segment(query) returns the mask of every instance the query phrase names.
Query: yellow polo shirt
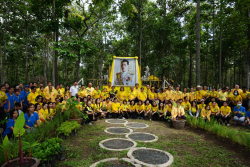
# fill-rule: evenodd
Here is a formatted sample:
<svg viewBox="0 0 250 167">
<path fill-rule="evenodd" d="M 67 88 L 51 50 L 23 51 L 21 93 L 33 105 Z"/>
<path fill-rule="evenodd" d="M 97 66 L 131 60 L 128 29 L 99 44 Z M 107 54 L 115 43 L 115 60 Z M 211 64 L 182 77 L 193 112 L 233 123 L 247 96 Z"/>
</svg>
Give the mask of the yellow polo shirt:
<svg viewBox="0 0 250 167">
<path fill-rule="evenodd" d="M 171 90 L 169 91 L 168 89 L 166 92 L 166 100 L 169 100 L 174 98 L 173 95 L 173 91 Z"/>
<path fill-rule="evenodd" d="M 227 114 L 231 113 L 231 108 L 228 106 L 225 108 L 223 105 L 220 110 L 221 111 L 223 115 L 227 115 Z"/>
<path fill-rule="evenodd" d="M 105 99 L 109 97 L 109 92 L 105 91 L 107 92 L 102 92 L 101 95 L 103 99 L 103 100 L 107 100 Z"/>
<path fill-rule="evenodd" d="M 222 91 L 218 93 L 217 97 L 221 99 L 222 101 L 226 101 L 227 96 L 227 92 L 223 93 Z"/>
<path fill-rule="evenodd" d="M 112 113 L 118 113 L 118 111 L 120 108 L 120 103 L 116 102 L 118 103 L 112 103 Z M 116 110 L 116 111 L 115 112 L 115 110 Z"/>
<path fill-rule="evenodd" d="M 189 96 L 190 99 L 188 100 L 193 101 L 196 99 L 196 92 L 191 92 L 190 91 Z"/>
<path fill-rule="evenodd" d="M 157 95 L 157 93 L 150 92 L 148 95 L 148 98 L 155 99 L 156 99 Z"/>
<path fill-rule="evenodd" d="M 154 112 L 158 111 L 158 105 L 154 106 L 152 106 L 152 111 Z"/>
<path fill-rule="evenodd" d="M 82 90 L 81 88 L 80 91 L 78 93 L 79 96 L 82 97 L 86 97 L 87 93 L 86 89 Z"/>
<path fill-rule="evenodd" d="M 180 91 L 175 91 L 174 94 L 174 99 L 175 101 L 181 99 L 182 99 L 182 97 L 183 93 Z"/>
<path fill-rule="evenodd" d="M 134 89 L 132 93 L 131 90 L 127 93 L 128 98 L 130 99 L 134 99 L 136 96 L 136 91 L 135 93 Z"/>
<path fill-rule="evenodd" d="M 146 109 L 145 108 L 144 104 L 142 105 L 136 105 L 136 110 L 139 111 Z"/>
<path fill-rule="evenodd" d="M 211 97 L 216 98 L 217 98 L 217 96 L 218 92 L 216 91 L 212 92 L 214 91 L 210 91 L 210 97 L 213 98 Z"/>
<path fill-rule="evenodd" d="M 97 99 L 101 97 L 101 90 L 94 90 L 92 94 L 93 95 L 95 99 Z"/>
<path fill-rule="evenodd" d="M 240 95 L 242 98 L 242 100 L 248 100 L 248 97 L 250 97 L 250 92 L 246 91 L 244 94 L 243 90 L 240 94 Z"/>
<path fill-rule="evenodd" d="M 191 109 L 191 104 L 187 101 L 188 102 L 183 101 L 181 105 L 184 109 L 184 111 L 192 110 Z"/>
<path fill-rule="evenodd" d="M 151 104 L 147 104 L 149 105 L 145 105 L 145 111 L 147 111 L 151 110 L 152 107 Z"/>
<path fill-rule="evenodd" d="M 147 97 L 147 96 L 146 92 L 141 92 L 138 94 L 138 98 L 143 101 L 145 101 Z"/>
<path fill-rule="evenodd" d="M 164 93 L 158 93 L 158 99 L 162 101 L 165 100 L 166 96 L 166 94 Z"/>
<path fill-rule="evenodd" d="M 201 89 L 200 91 L 196 91 L 196 96 L 197 102 L 201 102 L 201 100 L 203 96 Z"/>
<path fill-rule="evenodd" d="M 189 93 L 184 93 L 183 91 L 182 98 L 184 102 L 184 98 L 187 97 L 188 97 L 188 101 L 190 97 L 188 96 L 190 96 Z"/>
<path fill-rule="evenodd" d="M 242 100 L 242 97 L 239 95 L 235 96 L 232 96 L 231 99 L 232 100 L 234 105 L 237 105 L 237 101 Z"/>
<path fill-rule="evenodd" d="M 31 103 L 35 105 L 37 102 L 36 103 L 36 98 L 39 94 L 36 92 L 34 93 L 33 92 L 29 93 L 29 95 L 27 96 L 27 100 Z"/>
<path fill-rule="evenodd" d="M 3 101 L 7 100 L 8 97 L 7 96 L 5 92 L 1 91 L 0 92 L 0 105 Z"/>
<path fill-rule="evenodd" d="M 212 105 L 211 110 L 211 112 L 214 113 L 216 113 L 220 111 L 220 108 L 217 106 L 213 107 Z"/>
<path fill-rule="evenodd" d="M 119 97 L 119 99 L 123 100 L 121 101 L 126 100 L 127 93 L 124 91 L 120 91 L 117 93 L 117 97 Z"/>
<path fill-rule="evenodd" d="M 136 105 L 129 105 L 128 109 L 134 111 L 136 110 Z"/>
<path fill-rule="evenodd" d="M 125 104 L 127 105 L 122 104 L 120 109 L 123 111 L 127 111 L 129 109 L 129 105 Z"/>
<path fill-rule="evenodd" d="M 207 104 L 199 104 L 198 107 L 199 110 L 205 109 L 206 105 Z"/>
</svg>

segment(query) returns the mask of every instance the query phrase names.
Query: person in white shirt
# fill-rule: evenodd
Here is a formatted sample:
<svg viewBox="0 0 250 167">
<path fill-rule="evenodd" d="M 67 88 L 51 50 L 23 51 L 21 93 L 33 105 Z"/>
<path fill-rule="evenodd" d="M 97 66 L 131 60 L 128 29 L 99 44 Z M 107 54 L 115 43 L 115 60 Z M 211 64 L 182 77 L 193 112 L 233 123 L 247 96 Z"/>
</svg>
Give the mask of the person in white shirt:
<svg viewBox="0 0 250 167">
<path fill-rule="evenodd" d="M 78 88 L 77 83 L 78 82 L 74 81 L 73 86 L 70 87 L 70 97 L 75 97 L 78 93 Z"/>
</svg>

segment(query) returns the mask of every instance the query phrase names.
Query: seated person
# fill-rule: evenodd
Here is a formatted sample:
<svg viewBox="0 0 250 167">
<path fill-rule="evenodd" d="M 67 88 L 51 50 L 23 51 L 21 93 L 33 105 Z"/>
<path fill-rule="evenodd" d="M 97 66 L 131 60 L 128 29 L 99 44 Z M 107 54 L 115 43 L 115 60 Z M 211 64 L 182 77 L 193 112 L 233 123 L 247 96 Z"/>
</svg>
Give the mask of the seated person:
<svg viewBox="0 0 250 167">
<path fill-rule="evenodd" d="M 151 122 L 151 116 L 152 110 L 151 109 L 152 107 L 149 100 L 146 100 L 145 107 L 145 112 L 144 117 L 149 119 Z"/>
<path fill-rule="evenodd" d="M 45 122 L 45 119 L 42 112 L 40 111 L 41 109 L 41 107 L 39 103 L 36 103 L 35 106 L 35 111 L 33 112 L 36 112 L 38 114 L 40 123 Z"/>
<path fill-rule="evenodd" d="M 86 113 L 87 115 L 88 113 L 88 118 L 90 118 L 86 120 L 89 121 L 89 125 L 92 125 L 91 121 L 97 121 L 96 117 L 95 116 L 94 110 L 91 106 L 91 101 L 88 101 L 87 105 L 84 110 Z"/>
<path fill-rule="evenodd" d="M 184 109 L 184 110 L 187 114 L 190 110 L 191 112 L 191 105 L 188 100 L 188 96 L 185 96 L 184 98 L 184 102 L 181 103 L 181 105 Z"/>
<path fill-rule="evenodd" d="M 124 120 L 124 116 L 127 120 L 129 118 L 129 114 L 128 109 L 129 105 L 127 105 L 127 101 L 125 100 L 123 100 L 123 104 L 121 106 L 120 111 L 123 117 L 122 117 Z"/>
<path fill-rule="evenodd" d="M 250 107 L 249 107 L 247 112 L 246 113 L 246 119 L 247 127 L 250 128 Z"/>
<path fill-rule="evenodd" d="M 118 99 L 116 98 L 114 98 L 114 102 L 112 104 L 112 108 L 111 106 L 112 110 L 112 118 L 119 118 L 121 115 L 120 110 L 119 112 L 120 107 L 120 103 L 118 103 Z"/>
<path fill-rule="evenodd" d="M 136 104 L 136 111 L 139 116 L 138 118 L 138 120 L 140 116 L 142 120 L 144 116 L 145 107 L 141 100 L 140 99 L 137 106 Z"/>
<path fill-rule="evenodd" d="M 212 107 L 212 103 L 215 102 L 216 102 L 216 98 L 214 97 L 212 97 L 211 100 L 211 102 L 209 102 L 210 108 Z M 217 102 L 216 105 L 217 106 L 218 106 Z"/>
<path fill-rule="evenodd" d="M 214 100 L 212 103 L 212 108 L 210 105 L 211 113 L 210 117 L 212 117 L 218 121 L 216 122 L 219 122 L 220 114 L 220 110 L 218 106 L 215 105 L 217 104 Z"/>
<path fill-rule="evenodd" d="M 163 120 L 165 121 L 164 116 L 164 112 L 165 114 L 164 110 L 165 112 L 164 107 L 165 109 L 164 104 L 163 102 L 160 102 L 159 107 L 158 114 L 158 118 L 156 119 Z"/>
<path fill-rule="evenodd" d="M 129 111 L 130 118 L 137 118 L 138 116 L 137 112 L 136 111 L 136 107 L 135 102 L 133 99 L 130 104 L 128 109 Z"/>
<path fill-rule="evenodd" d="M 246 111 L 244 107 L 242 106 L 242 102 L 240 101 L 238 101 L 236 106 L 234 108 L 234 117 L 235 125 L 237 125 L 239 120 L 240 124 L 240 125 L 245 126 L 245 117 Z"/>
<path fill-rule="evenodd" d="M 14 126 L 18 116 L 19 116 L 18 111 L 14 109 L 10 111 L 10 119 L 8 119 L 8 122 L 6 124 L 6 128 L 3 134 L 3 138 L 7 135 L 9 139 L 13 137 L 13 132 Z"/>
<path fill-rule="evenodd" d="M 20 103 L 16 102 L 15 104 L 15 108 L 18 112 L 18 116 L 19 115 L 23 112 L 22 109 L 22 105 Z"/>
<path fill-rule="evenodd" d="M 165 109 L 164 114 L 164 119 L 170 119 L 166 117 L 171 117 L 171 113 L 172 111 L 173 105 L 171 101 L 168 101 L 168 104 L 166 105 L 164 111 Z"/>
<path fill-rule="evenodd" d="M 223 104 L 223 105 L 220 110 L 221 112 L 221 118 L 224 124 L 226 120 L 227 122 L 227 126 L 231 125 L 230 124 L 230 121 L 231 117 L 230 116 L 231 112 L 231 108 L 229 107 L 227 102 L 225 101 Z"/>
<path fill-rule="evenodd" d="M 111 102 L 109 97 L 107 97 L 105 101 L 101 102 L 102 110 L 105 115 L 105 117 L 109 117 L 107 118 L 109 119 L 111 115 L 111 108 L 112 102 Z"/>
<path fill-rule="evenodd" d="M 201 104 L 198 105 L 198 108 L 201 113 L 202 109 L 205 109 L 206 106 L 205 101 L 204 99 L 201 99 Z"/>
<path fill-rule="evenodd" d="M 181 106 L 182 99 L 178 99 L 180 100 L 177 100 L 177 106 L 172 108 L 171 117 L 172 120 L 179 119 L 186 119 L 184 108 Z"/>
<path fill-rule="evenodd" d="M 155 120 L 158 118 L 158 113 L 157 112 L 159 107 L 158 106 L 155 101 L 153 101 L 152 110 L 152 119 Z"/>
<path fill-rule="evenodd" d="M 206 105 L 205 109 L 202 109 L 201 112 L 201 116 L 205 121 L 206 123 L 207 120 L 210 121 L 211 110 L 209 105 Z"/>
<path fill-rule="evenodd" d="M 35 109 L 34 103 L 33 105 L 32 103 L 28 105 L 27 111 L 24 115 L 25 119 L 25 125 L 24 127 L 29 130 L 26 131 L 29 132 L 33 130 L 35 124 L 38 124 L 36 125 L 40 126 L 40 123 L 38 114 L 35 111 L 34 113 Z"/>
<path fill-rule="evenodd" d="M 196 119 L 199 115 L 199 112 L 197 104 L 195 100 L 192 102 L 191 110 L 189 111 L 189 115 L 192 117 L 194 117 L 195 115 Z"/>
<path fill-rule="evenodd" d="M 95 116 L 98 118 L 96 119 L 101 118 L 105 117 L 104 111 L 103 113 L 101 106 L 100 99 L 101 98 L 97 98 L 95 101 L 94 109 L 95 111 Z"/>
</svg>

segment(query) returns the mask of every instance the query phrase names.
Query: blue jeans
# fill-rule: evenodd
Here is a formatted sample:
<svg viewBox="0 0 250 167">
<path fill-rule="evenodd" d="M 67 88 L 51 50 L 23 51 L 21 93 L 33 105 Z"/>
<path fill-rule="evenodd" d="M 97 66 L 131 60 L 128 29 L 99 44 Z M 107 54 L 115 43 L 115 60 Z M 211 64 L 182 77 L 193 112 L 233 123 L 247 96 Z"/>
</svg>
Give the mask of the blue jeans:
<svg viewBox="0 0 250 167">
<path fill-rule="evenodd" d="M 245 117 L 243 117 L 243 116 L 239 118 L 239 117 L 234 116 L 234 120 L 237 125 L 237 122 L 240 121 L 241 125 L 243 125 L 245 121 Z"/>
</svg>

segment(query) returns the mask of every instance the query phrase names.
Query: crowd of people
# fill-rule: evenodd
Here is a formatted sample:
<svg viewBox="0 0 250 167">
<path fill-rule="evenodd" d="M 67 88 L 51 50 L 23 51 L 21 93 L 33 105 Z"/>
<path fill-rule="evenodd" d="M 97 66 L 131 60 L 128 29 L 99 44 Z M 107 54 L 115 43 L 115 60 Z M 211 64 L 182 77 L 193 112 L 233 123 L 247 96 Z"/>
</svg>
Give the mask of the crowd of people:
<svg viewBox="0 0 250 167">
<path fill-rule="evenodd" d="M 165 121 L 170 120 L 186 119 L 187 114 L 195 118 L 201 117 L 206 121 L 210 121 L 210 118 L 214 118 L 219 122 L 224 123 L 229 126 L 232 116 L 236 125 L 247 125 L 250 129 L 250 110 L 249 106 L 250 96 L 250 92 L 248 92 L 246 87 L 239 88 L 237 84 L 233 90 L 228 87 L 216 90 L 214 86 L 209 91 L 206 85 L 202 87 L 198 85 L 195 89 L 191 88 L 189 92 L 185 86 L 181 92 L 179 85 L 174 89 L 170 86 L 159 89 L 148 84 L 144 91 L 144 87 L 139 88 L 139 84 L 130 87 L 130 91 L 126 92 L 123 87 L 119 87 L 119 90 L 109 82 L 107 87 L 102 90 L 97 85 L 94 89 L 91 82 L 86 88 L 84 84 L 79 87 L 75 81 L 71 87 L 60 84 L 53 87 L 49 81 L 45 88 L 42 83 L 38 86 L 36 82 L 30 82 L 29 85 L 25 85 L 11 86 L 7 83 L 1 86 L 0 95 L 0 119 L 1 125 L 4 130 L 3 137 L 7 134 L 10 138 L 13 134 L 13 127 L 18 116 L 24 111 L 25 123 L 25 127 L 28 132 L 42 123 L 53 119 L 59 106 L 65 106 L 68 100 L 74 100 L 78 102 L 77 108 L 82 112 L 88 115 L 88 123 L 92 125 L 91 121 L 96 121 L 101 118 L 142 119 Z M 8 122 L 4 124 L 5 119 L 8 118 Z"/>
</svg>

